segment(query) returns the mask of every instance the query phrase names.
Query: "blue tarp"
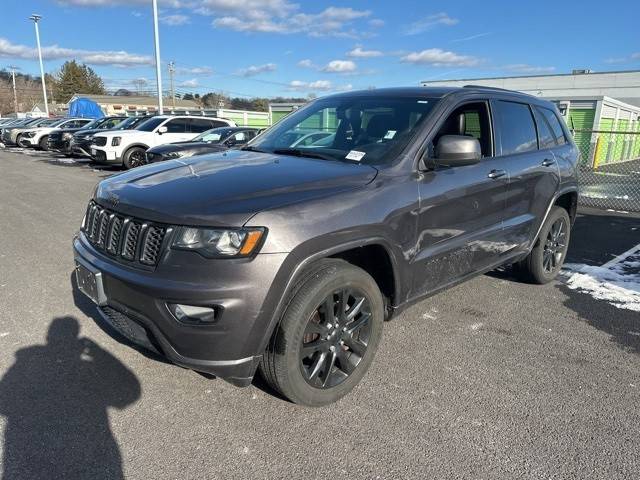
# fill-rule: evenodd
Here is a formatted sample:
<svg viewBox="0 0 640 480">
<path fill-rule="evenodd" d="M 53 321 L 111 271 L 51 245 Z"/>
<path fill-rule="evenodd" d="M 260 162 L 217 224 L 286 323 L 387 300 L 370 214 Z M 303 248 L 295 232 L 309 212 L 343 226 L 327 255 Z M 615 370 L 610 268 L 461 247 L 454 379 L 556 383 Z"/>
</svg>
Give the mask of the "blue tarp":
<svg viewBox="0 0 640 480">
<path fill-rule="evenodd" d="M 70 103 L 69 108 L 69 116 L 73 117 L 92 118 L 101 118 L 105 116 L 98 104 L 87 98 L 82 97 L 77 99 Z"/>
</svg>

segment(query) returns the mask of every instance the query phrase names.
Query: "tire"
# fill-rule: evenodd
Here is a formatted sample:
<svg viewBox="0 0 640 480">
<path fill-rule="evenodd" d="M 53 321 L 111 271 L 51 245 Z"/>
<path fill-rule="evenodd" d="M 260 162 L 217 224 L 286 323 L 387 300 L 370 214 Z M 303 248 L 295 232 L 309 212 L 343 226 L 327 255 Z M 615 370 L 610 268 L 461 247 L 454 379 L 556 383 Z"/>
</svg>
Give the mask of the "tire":
<svg viewBox="0 0 640 480">
<path fill-rule="evenodd" d="M 126 151 L 123 157 L 123 164 L 126 169 L 129 169 L 141 166 L 146 164 L 146 160 L 145 155 L 146 149 L 139 147 L 132 147 Z"/>
<path fill-rule="evenodd" d="M 319 262 L 306 274 L 294 289 L 289 301 L 260 364 L 261 375 L 270 386 L 295 403 L 311 407 L 318 407 L 335 402 L 351 391 L 364 376 L 372 362 L 382 334 L 384 311 L 382 295 L 375 281 L 367 272 L 344 261 L 331 259 Z M 347 308 L 343 310 L 339 307 L 346 304 Z"/>
<path fill-rule="evenodd" d="M 44 151 L 48 151 L 48 143 L 47 145 L 48 140 L 48 136 L 46 135 L 40 139 L 38 143 L 38 147 L 39 149 Z"/>
<path fill-rule="evenodd" d="M 15 142 L 18 147 L 19 147 L 23 146 L 21 144 L 22 138 L 22 134 L 18 134 L 16 138 L 16 142 Z"/>
<path fill-rule="evenodd" d="M 554 206 L 544 224 L 534 247 L 528 256 L 516 265 L 516 271 L 519 277 L 530 283 L 545 284 L 555 279 L 561 269 L 565 259 L 570 239 L 571 222 L 568 212 L 562 207 Z"/>
</svg>

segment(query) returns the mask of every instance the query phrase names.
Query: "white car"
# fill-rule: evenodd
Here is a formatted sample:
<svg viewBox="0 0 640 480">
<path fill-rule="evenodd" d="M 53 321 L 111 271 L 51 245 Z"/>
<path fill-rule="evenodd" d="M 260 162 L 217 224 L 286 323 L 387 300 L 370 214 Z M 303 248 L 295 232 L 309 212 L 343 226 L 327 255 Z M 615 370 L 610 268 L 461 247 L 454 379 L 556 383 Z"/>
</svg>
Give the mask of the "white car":
<svg viewBox="0 0 640 480">
<path fill-rule="evenodd" d="M 26 147 L 38 148 L 42 150 L 48 150 L 47 144 L 49 135 L 53 130 L 65 128 L 79 128 L 93 121 L 93 119 L 87 118 L 67 118 L 46 126 L 26 129 L 21 132 L 19 146 Z"/>
<path fill-rule="evenodd" d="M 133 130 L 115 131 L 110 131 L 94 135 L 93 142 L 91 146 L 91 155 L 95 162 L 111 164 L 123 164 L 127 169 L 146 164 L 145 153 L 149 148 L 164 144 L 190 140 L 206 130 L 219 127 L 236 126 L 235 122 L 221 118 L 213 118 L 198 116 L 169 116 L 161 115 L 155 116 L 136 126 Z"/>
</svg>

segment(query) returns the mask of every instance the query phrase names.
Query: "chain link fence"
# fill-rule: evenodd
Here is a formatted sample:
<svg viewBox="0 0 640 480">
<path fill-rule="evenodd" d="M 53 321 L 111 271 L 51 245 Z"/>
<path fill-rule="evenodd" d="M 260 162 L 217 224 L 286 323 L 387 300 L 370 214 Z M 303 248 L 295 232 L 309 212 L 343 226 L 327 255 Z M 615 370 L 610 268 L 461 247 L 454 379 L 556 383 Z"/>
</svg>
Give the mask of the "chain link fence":
<svg viewBox="0 0 640 480">
<path fill-rule="evenodd" d="M 579 174 L 580 186 L 580 204 L 596 208 L 640 212 L 640 132 L 622 131 L 584 130 L 575 129 L 573 133 L 575 142 L 580 152 Z"/>
</svg>

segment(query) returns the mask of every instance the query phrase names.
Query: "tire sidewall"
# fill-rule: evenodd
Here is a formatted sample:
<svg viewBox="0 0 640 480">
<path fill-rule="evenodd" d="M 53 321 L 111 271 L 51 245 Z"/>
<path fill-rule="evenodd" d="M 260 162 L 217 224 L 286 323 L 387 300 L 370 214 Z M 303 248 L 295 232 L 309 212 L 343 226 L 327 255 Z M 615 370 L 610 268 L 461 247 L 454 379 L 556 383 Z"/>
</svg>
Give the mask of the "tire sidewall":
<svg viewBox="0 0 640 480">
<path fill-rule="evenodd" d="M 145 149 L 141 147 L 130 147 L 132 148 L 128 149 L 124 156 L 124 160 L 123 162 L 126 169 L 130 169 L 135 168 L 139 166 L 142 166 L 144 164 L 133 166 L 131 165 L 130 161 L 130 157 L 132 153 L 138 150 L 142 151 L 143 155 L 145 151 Z"/>
<path fill-rule="evenodd" d="M 48 135 L 42 136 L 38 143 L 39 148 L 44 151 L 48 151 L 48 147 L 47 145 L 48 139 Z"/>
<path fill-rule="evenodd" d="M 556 278 L 565 260 L 569 244 L 571 232 L 571 224 L 569 215 L 562 207 L 554 207 L 543 227 L 540 232 L 538 243 L 532 252 L 532 272 L 535 277 L 544 283 L 549 282 Z M 546 239 L 553 224 L 560 218 L 564 218 L 567 230 L 566 237 L 566 245 L 559 265 L 556 270 L 549 273 L 544 270 L 543 263 L 543 256 Z"/>
<path fill-rule="evenodd" d="M 332 277 L 314 276 L 298 291 L 287 308 L 278 332 L 280 336 L 277 343 L 284 346 L 284 349 L 276 354 L 276 358 L 278 382 L 283 393 L 293 401 L 310 406 L 320 406 L 335 402 L 354 388 L 364 376 L 372 362 L 381 338 L 384 314 L 384 307 L 381 294 L 374 280 L 364 271 L 356 267 L 347 265 L 335 268 Z M 337 386 L 327 389 L 318 389 L 308 384 L 303 375 L 300 365 L 299 351 L 308 321 L 315 310 L 331 292 L 346 287 L 361 290 L 369 300 L 371 308 L 371 333 L 366 353 L 352 374 Z"/>
</svg>

